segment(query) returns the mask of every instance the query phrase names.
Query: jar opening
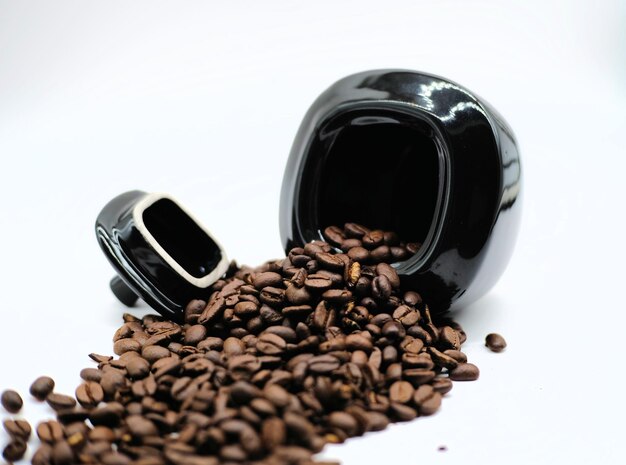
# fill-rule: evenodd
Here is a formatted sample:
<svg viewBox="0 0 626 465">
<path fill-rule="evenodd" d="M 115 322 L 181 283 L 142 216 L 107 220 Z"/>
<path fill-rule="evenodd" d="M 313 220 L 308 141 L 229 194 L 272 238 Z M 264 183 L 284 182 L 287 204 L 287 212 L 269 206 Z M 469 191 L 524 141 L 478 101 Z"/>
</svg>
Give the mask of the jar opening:
<svg viewBox="0 0 626 465">
<path fill-rule="evenodd" d="M 440 160 L 438 148 L 429 125 L 413 116 L 394 111 L 369 109 L 348 111 L 328 120 L 320 129 L 310 148 L 309 160 L 313 160 L 317 169 L 308 168 L 304 171 L 317 179 L 309 184 L 315 193 L 312 222 L 321 230 L 330 225 L 342 226 L 345 222 L 356 222 L 368 227 L 395 231 L 404 242 L 426 242 L 432 230 L 440 193 Z"/>
</svg>

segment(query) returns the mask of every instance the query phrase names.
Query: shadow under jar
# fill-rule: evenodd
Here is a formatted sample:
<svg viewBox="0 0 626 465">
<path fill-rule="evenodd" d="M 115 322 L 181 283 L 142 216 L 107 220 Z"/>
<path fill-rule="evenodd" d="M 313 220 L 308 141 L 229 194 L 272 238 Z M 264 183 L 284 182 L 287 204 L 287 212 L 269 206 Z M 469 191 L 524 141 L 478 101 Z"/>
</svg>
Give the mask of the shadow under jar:
<svg viewBox="0 0 626 465">
<path fill-rule="evenodd" d="M 395 231 L 404 242 L 422 243 L 418 252 L 407 260 L 395 264 L 404 284 L 421 292 L 433 310 L 441 312 L 468 305 L 488 291 L 502 274 L 511 255 L 517 234 L 521 210 L 520 194 L 521 176 L 519 156 L 513 133 L 501 117 L 487 104 L 469 91 L 448 80 L 419 72 L 384 70 L 359 73 L 340 80 L 319 97 L 306 114 L 293 145 L 283 181 L 280 212 L 281 237 L 286 250 L 321 237 L 326 226 L 355 222 L 373 228 Z"/>
</svg>

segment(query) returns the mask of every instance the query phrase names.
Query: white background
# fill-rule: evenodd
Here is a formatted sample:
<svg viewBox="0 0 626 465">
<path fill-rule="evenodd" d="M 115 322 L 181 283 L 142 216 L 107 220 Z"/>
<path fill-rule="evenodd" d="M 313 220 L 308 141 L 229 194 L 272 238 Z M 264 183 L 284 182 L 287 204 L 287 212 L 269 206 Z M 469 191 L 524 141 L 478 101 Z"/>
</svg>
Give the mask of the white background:
<svg viewBox="0 0 626 465">
<path fill-rule="evenodd" d="M 379 1 L 121 2 L 0 0 L 0 388 L 14 387 L 26 395 L 29 382 L 42 373 L 53 375 L 61 392 L 72 393 L 91 352 L 111 353 L 111 336 L 120 323 L 122 310 L 107 287 L 112 271 L 96 243 L 93 220 L 106 202 L 125 190 L 165 191 L 175 196 L 213 230 L 232 257 L 251 265 L 282 254 L 277 221 L 282 172 L 295 132 L 308 106 L 327 86 L 344 75 L 367 69 L 391 67 L 423 70 L 453 79 L 484 97 L 504 115 L 517 134 L 523 157 L 524 219 L 516 251 L 507 272 L 489 295 L 456 315 L 470 334 L 465 350 L 482 371 L 478 383 L 457 383 L 438 414 L 326 449 L 325 456 L 340 459 L 347 465 L 403 462 L 438 464 L 626 464 L 623 419 L 626 414 L 624 398 L 625 259 L 624 197 L 626 102 L 626 6 L 616 1 Z M 492 354 L 482 346 L 485 334 L 500 331 L 510 343 L 504 354 Z M 23 413 L 30 419 L 44 418 L 48 409 L 29 401 Z"/>
</svg>

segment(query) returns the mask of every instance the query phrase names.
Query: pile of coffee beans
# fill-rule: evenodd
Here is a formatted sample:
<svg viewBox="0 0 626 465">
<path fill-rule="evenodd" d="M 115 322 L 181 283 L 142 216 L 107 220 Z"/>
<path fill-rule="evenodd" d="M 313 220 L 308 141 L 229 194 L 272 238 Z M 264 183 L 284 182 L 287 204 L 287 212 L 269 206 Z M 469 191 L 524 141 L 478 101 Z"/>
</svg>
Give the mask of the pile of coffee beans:
<svg viewBox="0 0 626 465">
<path fill-rule="evenodd" d="M 324 230 L 326 241 L 316 241 L 291 250 L 285 259 L 268 262 L 257 268 L 231 266 L 226 276 L 215 284 L 209 301 L 195 300 L 186 305 L 184 320 L 177 323 L 152 314 L 140 319 L 127 314 L 113 338 L 116 357 L 90 354 L 97 366 L 81 370 L 82 381 L 73 397 L 54 392 L 54 381 L 46 376 L 36 380 L 29 391 L 37 399 L 44 400 L 56 411 L 56 420 L 45 421 L 34 428 L 41 442 L 31 461 L 35 465 L 67 465 L 75 463 L 117 465 L 205 465 L 254 463 L 271 465 L 314 464 L 313 455 L 324 447 L 370 431 L 381 431 L 391 422 L 407 421 L 436 412 L 453 381 L 477 380 L 479 372 L 460 349 L 466 337 L 461 327 L 453 321 L 432 314 L 417 290 L 403 289 L 399 276 L 389 263 L 409 256 L 419 250 L 419 244 L 403 244 L 394 233 L 368 229 L 353 223 Z M 9 462 L 22 458 L 32 427 L 24 420 L 8 420 L 3 423 L 12 440 L 3 452 Z M 16 393 L 2 395 L 2 403 L 11 413 L 22 407 Z"/>
</svg>

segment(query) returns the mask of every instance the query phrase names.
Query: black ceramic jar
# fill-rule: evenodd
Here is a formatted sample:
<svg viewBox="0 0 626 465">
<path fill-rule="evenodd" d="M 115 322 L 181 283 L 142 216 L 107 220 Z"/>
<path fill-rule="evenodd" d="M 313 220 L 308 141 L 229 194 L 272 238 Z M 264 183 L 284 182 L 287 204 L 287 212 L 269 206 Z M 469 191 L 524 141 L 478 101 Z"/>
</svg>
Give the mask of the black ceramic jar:
<svg viewBox="0 0 626 465">
<path fill-rule="evenodd" d="M 468 90 L 449 80 L 419 72 L 396 70 L 377 70 L 351 75 L 335 83 L 315 101 L 304 118 L 292 148 L 282 186 L 280 213 L 281 237 L 286 250 L 321 237 L 326 226 L 355 222 L 370 227 L 396 231 L 404 241 L 422 243 L 419 253 L 395 265 L 404 283 L 421 292 L 433 310 L 442 311 L 465 306 L 479 298 L 493 286 L 506 267 L 515 243 L 521 211 L 520 198 L 521 180 L 520 159 L 514 135 L 504 120 L 484 101 Z"/>
</svg>

